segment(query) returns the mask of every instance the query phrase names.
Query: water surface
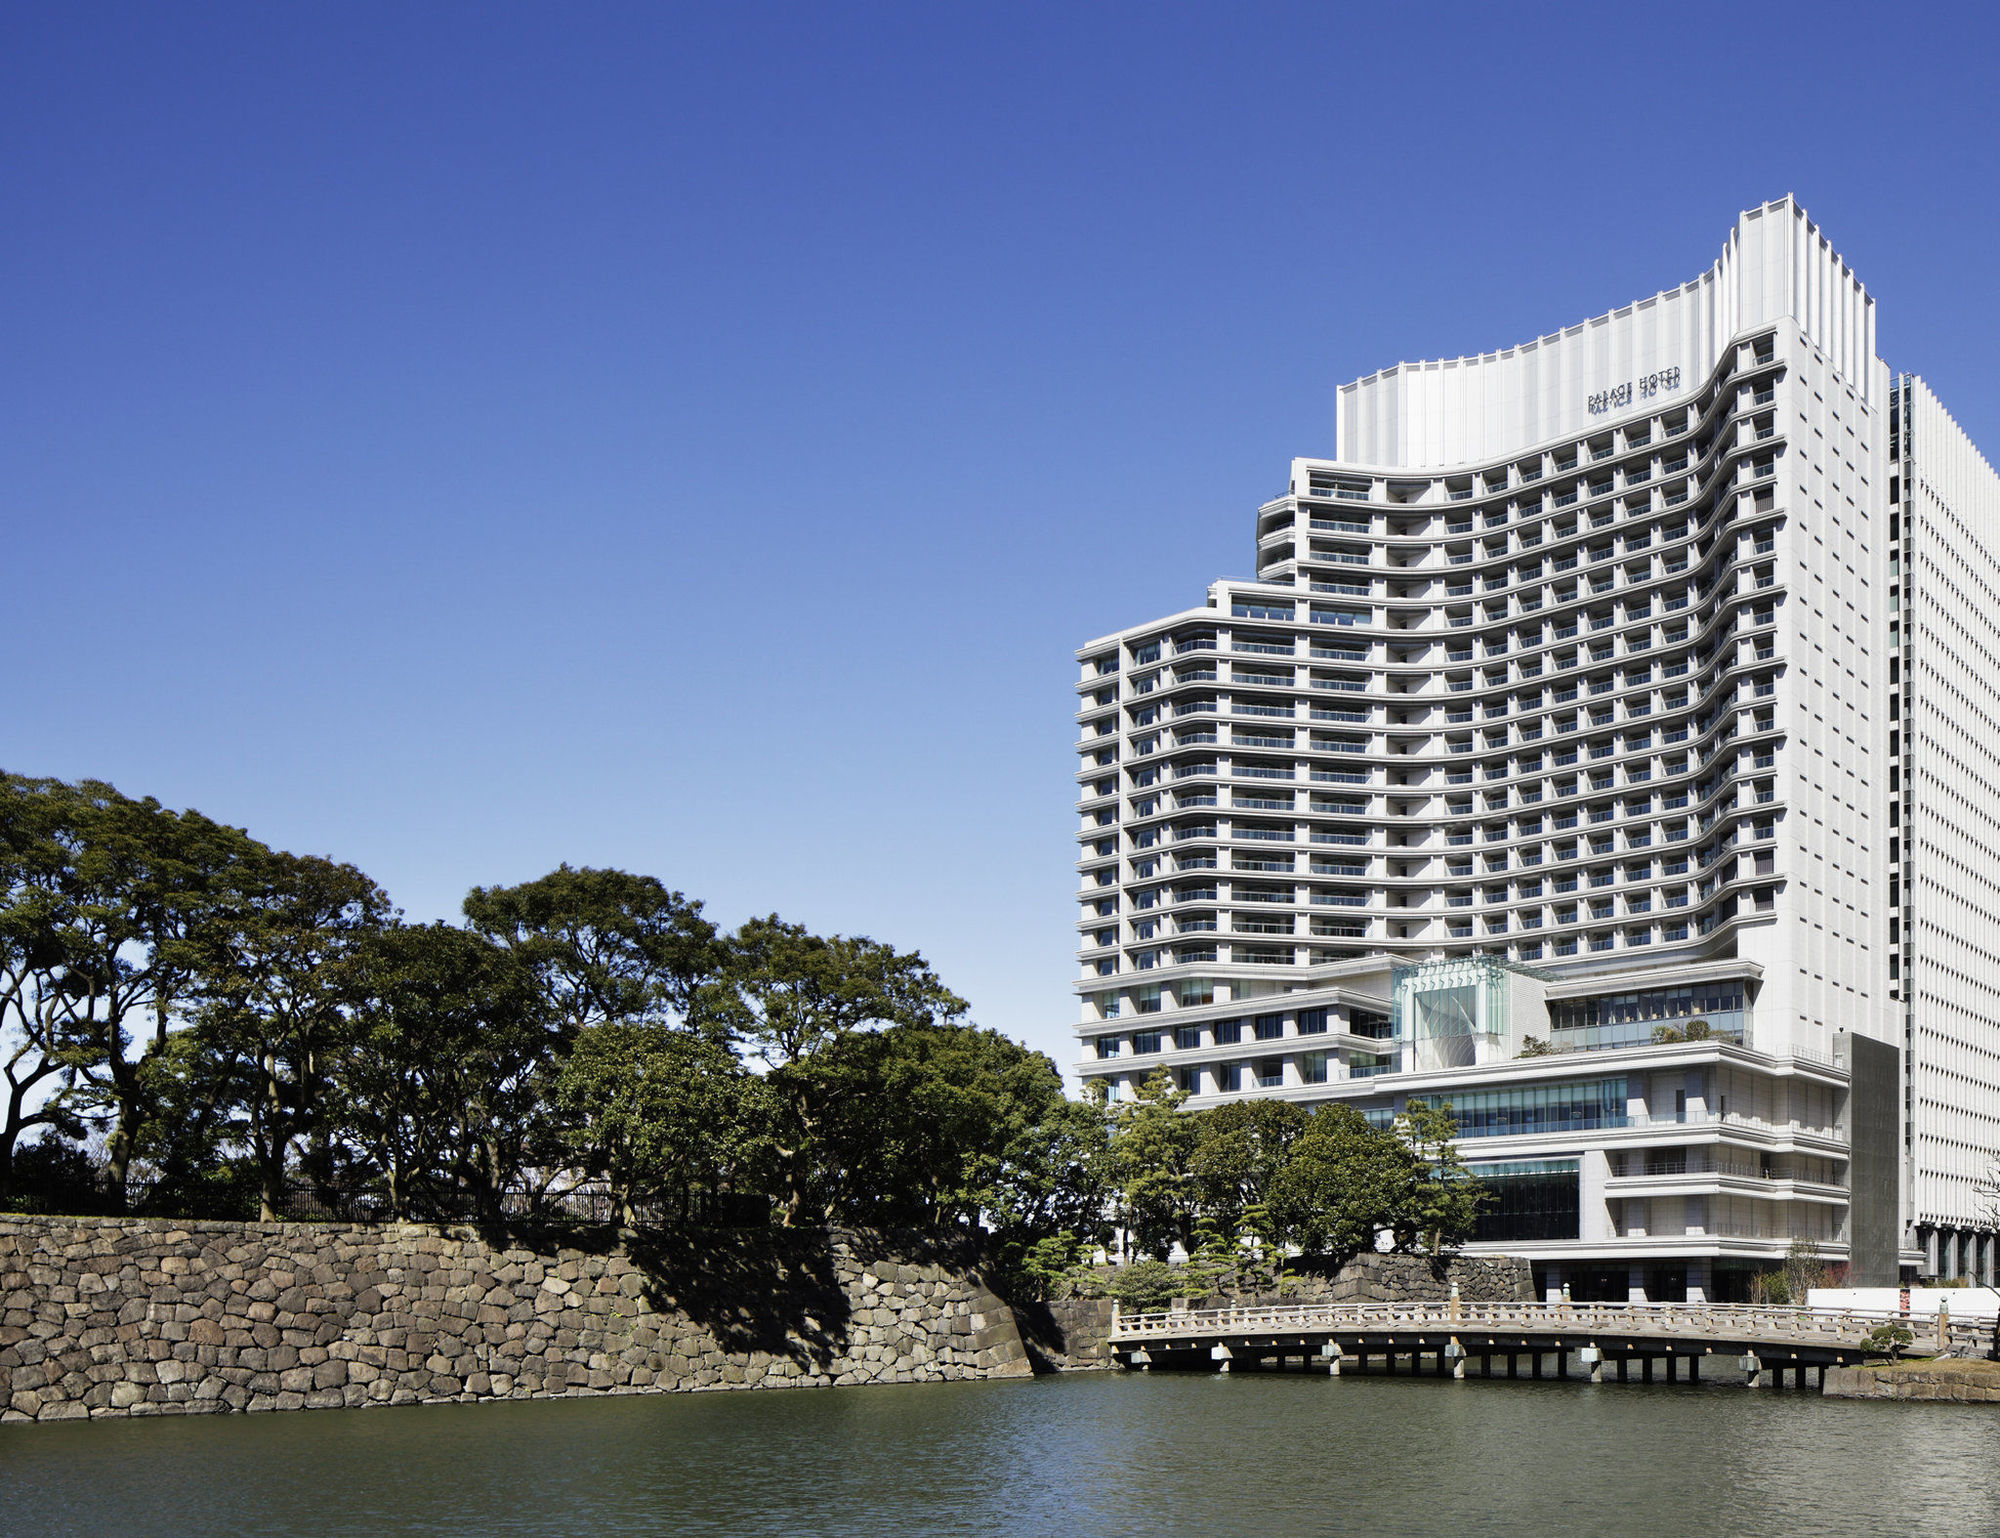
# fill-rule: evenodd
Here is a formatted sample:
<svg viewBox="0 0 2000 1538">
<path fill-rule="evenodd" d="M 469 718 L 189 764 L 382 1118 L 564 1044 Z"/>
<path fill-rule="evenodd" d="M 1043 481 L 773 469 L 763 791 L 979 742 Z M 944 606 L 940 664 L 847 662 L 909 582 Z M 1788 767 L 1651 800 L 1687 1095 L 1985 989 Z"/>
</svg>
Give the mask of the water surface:
<svg viewBox="0 0 2000 1538">
<path fill-rule="evenodd" d="M 1155 1535 L 1534 1535 L 1882 1535 L 1991 1538 L 2000 1533 L 2000 1407 L 1848 1402 L 1722 1385 L 1694 1387 L 1158 1373 L 1077 1375 L 1026 1382 L 688 1395 L 0 1427 L 0 1532 L 49 1538 L 164 1535 L 787 1535 Z"/>
</svg>

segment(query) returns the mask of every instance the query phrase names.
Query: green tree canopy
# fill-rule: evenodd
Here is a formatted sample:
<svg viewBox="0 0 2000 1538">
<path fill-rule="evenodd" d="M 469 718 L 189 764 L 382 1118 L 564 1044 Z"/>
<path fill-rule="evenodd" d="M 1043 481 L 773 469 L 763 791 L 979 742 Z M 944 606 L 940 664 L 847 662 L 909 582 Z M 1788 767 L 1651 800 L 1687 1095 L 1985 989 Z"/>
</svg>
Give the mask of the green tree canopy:
<svg viewBox="0 0 2000 1538">
<path fill-rule="evenodd" d="M 1042 1236 L 1079 1217 L 1076 1184 L 1086 1177 L 1064 1157 L 1063 1140 L 1070 1131 L 1060 1076 L 1050 1059 L 992 1031 L 959 1024 L 897 1024 L 877 1033 L 847 1032 L 786 1073 L 810 1071 L 824 1107 L 815 1163 L 816 1203 L 841 1222 L 928 1229 L 971 1228 L 987 1219 L 1017 1241 Z"/>
<path fill-rule="evenodd" d="M 217 905 L 195 938 L 195 977 L 199 1002 L 195 1039 L 240 1078 L 241 1136 L 259 1173 L 261 1218 L 274 1219 L 284 1199 L 288 1163 L 300 1140 L 321 1134 L 335 1070 L 351 1032 L 344 991 L 347 969 L 361 940 L 389 919 L 388 897 L 352 865 L 261 849 L 241 862 L 231 900 Z"/>
<path fill-rule="evenodd" d="M 1224 1229 L 1234 1229 L 1248 1210 L 1266 1202 L 1273 1181 L 1289 1159 L 1292 1147 L 1311 1123 L 1310 1112 L 1290 1101 L 1262 1099 L 1231 1102 L 1200 1113 L 1200 1136 L 1192 1158 L 1192 1168 L 1204 1215 Z"/>
<path fill-rule="evenodd" d="M 783 1220 L 788 1226 L 824 1220 L 844 1175 L 830 1156 L 828 1119 L 838 1098 L 855 1083 L 856 1065 L 845 1056 L 827 1054 L 856 1033 L 882 1026 L 922 1027 L 957 1023 L 967 1003 L 945 988 L 922 957 L 864 937 L 818 936 L 774 916 L 748 921 L 731 937 L 724 979 L 729 1023 L 765 1066 L 772 1095 L 772 1150 L 779 1178 Z"/>
<path fill-rule="evenodd" d="M 1468 1176 L 1452 1142 L 1457 1130 L 1448 1106 L 1430 1107 L 1418 1100 L 1400 1117 L 1395 1130 L 1373 1128 L 1352 1106 L 1333 1105 L 1320 1108 L 1292 1146 L 1289 1158 L 1272 1182 L 1267 1208 L 1273 1234 L 1303 1251 L 1342 1260 L 1378 1246 L 1378 1237 L 1386 1234 L 1393 1249 L 1441 1254 L 1469 1237 L 1484 1190 Z"/>
<path fill-rule="evenodd" d="M 354 1023 L 336 1071 L 340 1134 L 361 1162 L 361 1173 L 379 1182 L 398 1216 L 451 1212 L 462 1195 L 489 1221 L 501 1216 L 503 1196 L 532 1169 L 553 1168 L 561 1154 L 550 1098 L 562 1036 L 534 976 L 513 952 L 475 933 L 442 924 L 419 926 L 391 924 L 366 935 L 347 967 L 344 990 Z"/>
<path fill-rule="evenodd" d="M 685 1220 L 701 1196 L 733 1187 L 751 1172 L 761 1148 L 766 1091 L 726 1045 L 708 1036 L 651 1023 L 612 1022 L 587 1028 L 575 1038 L 554 1079 L 569 1148 L 587 1173 L 604 1175 L 623 1222 L 635 1226 L 641 1206 L 656 1204 Z"/>
<path fill-rule="evenodd" d="M 1202 1213 L 1202 1194 L 1195 1164 L 1203 1133 L 1201 1118 L 1181 1112 L 1186 1098 L 1163 1069 L 1146 1080 L 1133 1100 L 1115 1105 L 1109 1164 L 1122 1226 L 1139 1252 L 1166 1260 L 1176 1242 L 1192 1250 L 1195 1226 Z"/>
<path fill-rule="evenodd" d="M 613 869 L 573 868 L 566 864 L 545 876 L 516 886 L 475 888 L 464 899 L 463 912 L 471 929 L 510 950 L 537 981 L 547 1010 L 568 1033 L 611 1022 L 677 1024 L 720 1030 L 705 1004 L 726 955 L 714 926 L 701 916 L 701 904 L 665 887 L 658 879 Z"/>
<path fill-rule="evenodd" d="M 1413 1190 L 1406 1219 L 1396 1227 L 1398 1247 L 1436 1256 L 1452 1251 L 1473 1233 L 1479 1209 L 1488 1198 L 1487 1189 L 1470 1176 L 1456 1148 L 1458 1124 L 1448 1101 L 1434 1105 L 1413 1098 L 1397 1122 L 1397 1134 L 1410 1150 L 1415 1165 Z"/>
<path fill-rule="evenodd" d="M 1417 1161 L 1407 1144 L 1390 1132 L 1370 1127 L 1360 1112 L 1344 1104 L 1321 1108 L 1291 1148 L 1290 1158 L 1272 1181 L 1268 1204 L 1271 1217 L 1285 1240 L 1306 1252 L 1342 1260 L 1375 1246 L 1378 1232 L 1394 1232 L 1410 1222 Z"/>
<path fill-rule="evenodd" d="M 191 811 L 171 812 L 150 798 L 137 801 L 96 780 L 75 783 L 0 776 L 0 875 L 6 882 L 0 943 L 14 990 L 4 1023 L 28 1051 L 15 1058 L 11 1082 L 31 1089 L 51 1077 L 42 1070 L 53 1060 L 60 1080 L 55 1116 L 83 1112 L 108 1125 L 107 1174 L 121 1190 L 138 1140 L 154 1108 L 154 1065 L 193 1003 L 204 933 L 217 917 L 242 899 L 246 871 L 270 852 L 247 835 Z"/>
</svg>

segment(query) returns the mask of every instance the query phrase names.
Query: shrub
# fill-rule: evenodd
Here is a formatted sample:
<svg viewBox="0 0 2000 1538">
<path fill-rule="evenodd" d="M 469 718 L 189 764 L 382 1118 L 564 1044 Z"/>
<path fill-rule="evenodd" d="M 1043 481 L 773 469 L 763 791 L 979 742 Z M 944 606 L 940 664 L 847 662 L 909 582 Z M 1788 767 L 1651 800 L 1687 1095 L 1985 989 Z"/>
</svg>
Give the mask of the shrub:
<svg viewBox="0 0 2000 1538">
<path fill-rule="evenodd" d="M 1134 1312 L 1154 1311 L 1163 1308 L 1172 1297 L 1184 1294 L 1187 1282 L 1180 1268 L 1161 1261 L 1148 1260 L 1138 1262 L 1124 1268 L 1110 1281 L 1106 1290 L 1126 1310 Z"/>
<path fill-rule="evenodd" d="M 1910 1329 L 1900 1324 L 1890 1323 L 1877 1327 L 1863 1341 L 1863 1348 L 1872 1355 L 1886 1355 L 1892 1360 L 1898 1359 L 1902 1351 L 1913 1343 L 1914 1337 Z"/>
</svg>

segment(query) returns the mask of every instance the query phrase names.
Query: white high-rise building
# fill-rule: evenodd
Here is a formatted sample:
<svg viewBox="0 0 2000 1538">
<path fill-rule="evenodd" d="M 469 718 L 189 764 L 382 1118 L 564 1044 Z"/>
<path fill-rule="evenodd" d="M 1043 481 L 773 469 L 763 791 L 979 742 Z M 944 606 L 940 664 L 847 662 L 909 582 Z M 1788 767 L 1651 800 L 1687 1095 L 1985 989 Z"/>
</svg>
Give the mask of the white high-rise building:
<svg viewBox="0 0 2000 1538">
<path fill-rule="evenodd" d="M 1994 1268 L 1986 1185 L 2000 1140 L 2000 480 L 1918 379 L 1896 378 L 1876 355 L 1874 301 L 1802 210 L 1789 198 L 1743 214 L 1715 266 L 1687 285 L 1500 353 L 1396 366 L 1341 388 L 1335 456 L 1294 460 L 1286 492 L 1257 511 L 1255 580 L 1218 580 L 1200 605 L 1080 648 L 1081 1074 L 1123 1096 L 1164 1068 L 1199 1107 L 1246 1095 L 1351 1103 L 1382 1124 L 1413 1099 L 1453 1104 L 1466 1157 L 1497 1194 L 1474 1247 L 1533 1256 L 1546 1286 L 1580 1297 L 1733 1297 L 1802 1235 L 1863 1283 Z"/>
</svg>

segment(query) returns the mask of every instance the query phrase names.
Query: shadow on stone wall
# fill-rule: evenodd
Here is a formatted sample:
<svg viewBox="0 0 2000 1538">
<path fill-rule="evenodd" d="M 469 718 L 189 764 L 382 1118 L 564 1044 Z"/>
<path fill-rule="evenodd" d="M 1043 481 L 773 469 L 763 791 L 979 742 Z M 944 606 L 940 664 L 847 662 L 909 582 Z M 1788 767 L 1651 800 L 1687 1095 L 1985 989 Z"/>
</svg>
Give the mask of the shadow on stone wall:
<svg viewBox="0 0 2000 1538">
<path fill-rule="evenodd" d="M 658 1312 L 677 1312 L 706 1328 L 722 1350 L 736 1355 L 758 1351 L 788 1356 L 802 1365 L 823 1371 L 847 1343 L 852 1309 L 835 1254 L 833 1236 L 823 1232 L 784 1236 L 758 1231 L 737 1230 L 711 1234 L 628 1233 L 623 1236 L 626 1253 L 645 1278 L 645 1295 Z"/>
<path fill-rule="evenodd" d="M 970 1246 L 913 1235 L 846 1230 L 720 1230 L 672 1235 L 571 1227 L 478 1232 L 469 1228 L 0 1216 L 0 1420 L 310 1408 L 464 1400 L 1028 1376 L 1030 1367 L 1010 1311 L 986 1284 Z"/>
<path fill-rule="evenodd" d="M 1069 1298 L 1055 1301 L 1014 1303 L 1011 1310 L 1030 1362 L 1037 1374 L 1106 1368 L 1110 1365 L 1109 1336 L 1112 1306 L 1109 1299 Z"/>
</svg>

